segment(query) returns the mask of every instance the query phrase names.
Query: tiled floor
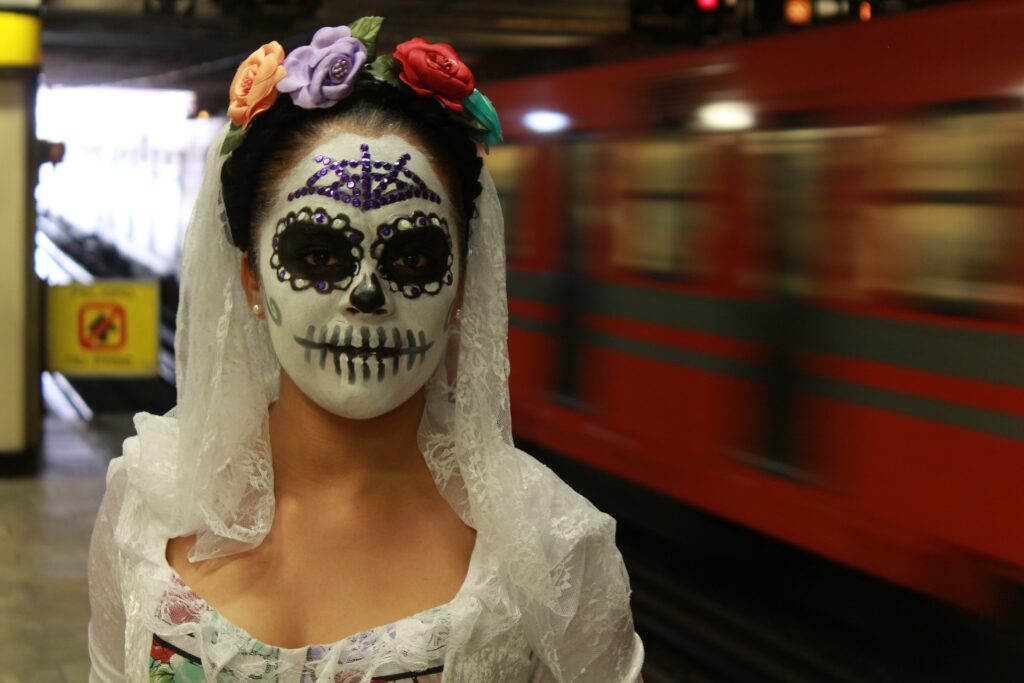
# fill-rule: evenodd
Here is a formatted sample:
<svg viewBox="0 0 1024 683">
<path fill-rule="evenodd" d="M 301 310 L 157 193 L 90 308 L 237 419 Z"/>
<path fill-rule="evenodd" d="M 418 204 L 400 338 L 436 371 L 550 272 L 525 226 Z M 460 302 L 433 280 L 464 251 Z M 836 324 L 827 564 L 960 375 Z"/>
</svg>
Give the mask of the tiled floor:
<svg viewBox="0 0 1024 683">
<path fill-rule="evenodd" d="M 90 533 L 104 489 L 104 476 L 109 459 L 120 452 L 120 444 L 131 428 L 128 416 L 111 416 L 89 423 L 47 420 L 45 427 L 44 471 L 38 478 L 0 479 L 0 663 L 0 683 L 83 683 L 88 680 L 87 625 L 89 614 L 86 565 Z"/>
</svg>

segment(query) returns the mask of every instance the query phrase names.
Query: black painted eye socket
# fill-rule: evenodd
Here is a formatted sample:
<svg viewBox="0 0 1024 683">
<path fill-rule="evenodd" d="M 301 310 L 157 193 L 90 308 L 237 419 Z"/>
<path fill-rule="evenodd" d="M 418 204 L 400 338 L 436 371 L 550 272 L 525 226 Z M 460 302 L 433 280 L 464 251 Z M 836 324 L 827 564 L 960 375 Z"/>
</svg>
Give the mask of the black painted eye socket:
<svg viewBox="0 0 1024 683">
<path fill-rule="evenodd" d="M 386 278 L 401 285 L 413 284 L 418 285 L 441 281 L 448 269 L 448 259 L 451 253 L 448 236 L 441 228 L 434 226 L 404 230 L 387 241 L 380 255 L 379 266 Z"/>
<path fill-rule="evenodd" d="M 277 252 L 281 265 L 289 271 L 293 277 L 316 281 L 338 282 L 354 274 L 358 265 L 358 257 L 353 251 L 361 254 L 361 248 L 352 244 L 342 231 L 325 226 L 308 223 L 295 223 L 290 225 L 280 234 Z"/>
</svg>

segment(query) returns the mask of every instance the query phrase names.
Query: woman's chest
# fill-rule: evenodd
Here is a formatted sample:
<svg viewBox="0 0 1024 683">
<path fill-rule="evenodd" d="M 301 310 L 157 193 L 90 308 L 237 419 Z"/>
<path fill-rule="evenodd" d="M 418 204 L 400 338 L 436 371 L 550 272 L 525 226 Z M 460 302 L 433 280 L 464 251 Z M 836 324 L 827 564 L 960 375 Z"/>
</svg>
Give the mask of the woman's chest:
<svg viewBox="0 0 1024 683">
<path fill-rule="evenodd" d="M 385 681 L 428 683 L 455 681 L 524 683 L 535 680 L 539 664 L 533 659 L 522 632 L 516 628 L 495 629 L 494 615 L 489 615 L 475 589 L 466 590 L 450 603 L 354 634 L 333 643 L 286 648 L 263 643 L 230 622 L 196 595 L 180 578 L 174 576 L 158 607 L 160 625 L 153 631 L 148 654 L 150 681 L 264 681 L 270 683 L 367 683 Z M 497 630 L 503 631 L 501 637 L 494 637 Z"/>
<path fill-rule="evenodd" d="M 465 580 L 470 558 L 425 547 L 381 542 L 371 543 L 357 537 L 347 543 L 301 544 L 268 537 L 267 542 L 252 551 L 225 559 L 195 564 L 183 560 L 180 547 L 188 543 L 170 543 L 167 558 L 187 586 L 220 614 L 261 641 L 289 648 L 311 643 L 334 642 L 340 638 L 448 603 L 454 598 Z"/>
</svg>

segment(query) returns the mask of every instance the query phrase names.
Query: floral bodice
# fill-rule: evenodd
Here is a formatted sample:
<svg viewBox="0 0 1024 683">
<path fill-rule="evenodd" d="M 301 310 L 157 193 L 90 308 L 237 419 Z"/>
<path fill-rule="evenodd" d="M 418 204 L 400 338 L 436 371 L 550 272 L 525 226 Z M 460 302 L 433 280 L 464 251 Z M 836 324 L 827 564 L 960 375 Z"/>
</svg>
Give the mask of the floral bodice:
<svg viewBox="0 0 1024 683">
<path fill-rule="evenodd" d="M 158 618 L 169 627 L 166 634 L 154 633 L 150 651 L 149 683 L 193 683 L 207 680 L 207 668 L 217 671 L 217 680 L 250 680 L 280 683 L 316 683 L 320 681 L 343 683 L 347 680 L 344 674 L 334 675 L 334 669 L 347 670 L 362 660 L 373 658 L 382 650 L 392 648 L 396 642 L 410 639 L 418 642 L 427 661 L 411 670 L 396 660 L 374 672 L 373 682 L 440 683 L 445 649 L 447 644 L 451 616 L 447 605 L 424 611 L 412 618 L 362 631 L 335 643 L 297 648 L 282 648 L 260 642 L 226 619 L 195 593 L 175 574 L 158 610 Z M 186 628 L 190 623 L 202 634 L 202 639 Z"/>
</svg>

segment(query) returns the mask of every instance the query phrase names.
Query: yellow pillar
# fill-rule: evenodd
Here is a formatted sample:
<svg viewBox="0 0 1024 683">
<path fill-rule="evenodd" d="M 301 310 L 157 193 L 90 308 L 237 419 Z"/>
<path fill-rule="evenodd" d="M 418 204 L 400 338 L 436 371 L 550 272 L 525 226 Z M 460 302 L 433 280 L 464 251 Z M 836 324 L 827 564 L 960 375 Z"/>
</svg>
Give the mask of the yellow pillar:
<svg viewBox="0 0 1024 683">
<path fill-rule="evenodd" d="M 40 63 L 40 34 L 39 2 L 4 2 L 0 0 L 0 157 L 3 161 L 0 167 L 0 249 L 0 474 L 29 473 L 38 469 L 41 434 L 40 372 L 41 368 L 41 306 L 40 287 L 33 269 L 35 217 L 33 196 L 37 173 L 34 126 L 34 103 Z"/>
</svg>

